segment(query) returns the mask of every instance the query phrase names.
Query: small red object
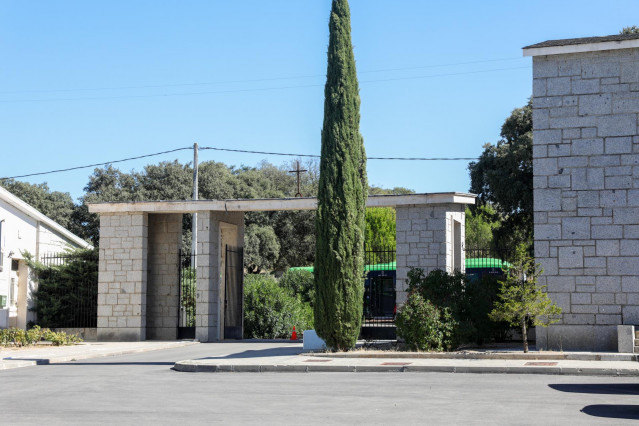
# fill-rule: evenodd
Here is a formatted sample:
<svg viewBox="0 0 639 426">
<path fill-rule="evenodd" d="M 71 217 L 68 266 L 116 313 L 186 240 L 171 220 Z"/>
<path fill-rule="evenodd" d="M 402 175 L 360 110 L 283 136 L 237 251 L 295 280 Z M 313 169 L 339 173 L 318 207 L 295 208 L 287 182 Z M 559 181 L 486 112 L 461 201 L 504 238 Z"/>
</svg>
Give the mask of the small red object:
<svg viewBox="0 0 639 426">
<path fill-rule="evenodd" d="M 291 340 L 298 340 L 297 335 L 296 330 L 294 325 L 293 327 L 293 332 L 292 330 Z"/>
</svg>

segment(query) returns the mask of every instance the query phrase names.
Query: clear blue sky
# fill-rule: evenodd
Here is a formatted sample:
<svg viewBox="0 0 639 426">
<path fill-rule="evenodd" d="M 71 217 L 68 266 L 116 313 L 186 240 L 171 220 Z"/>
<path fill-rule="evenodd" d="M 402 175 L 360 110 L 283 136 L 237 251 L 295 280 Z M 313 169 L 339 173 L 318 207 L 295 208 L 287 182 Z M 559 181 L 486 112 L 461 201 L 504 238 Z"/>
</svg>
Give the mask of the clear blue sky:
<svg viewBox="0 0 639 426">
<path fill-rule="evenodd" d="M 0 0 L 0 149 L 0 177 L 108 161 L 192 145 L 302 153 L 319 153 L 330 0 L 160 1 L 97 1 Z M 369 156 L 478 157 L 484 143 L 498 141 L 501 124 L 513 109 L 524 105 L 531 94 L 531 58 L 522 58 L 521 47 L 550 39 L 616 34 L 623 26 L 639 25 L 639 4 L 636 0 L 582 1 L 475 1 L 433 2 L 421 0 L 351 0 L 353 36 L 361 88 L 361 129 Z M 404 186 L 420 192 L 468 191 L 467 162 L 397 162 L 371 160 L 368 164 L 369 183 L 385 187 Z M 29 178 L 32 183 L 48 182 L 52 189 L 81 196 L 91 170 L 86 170 Z M 257 165 L 265 156 L 201 152 L 200 161 L 213 160 L 232 165 Z M 190 162 L 191 152 L 185 152 L 120 164 L 121 170 L 141 170 L 146 163 L 177 159 Z M 269 157 L 269 161 L 281 165 L 282 157 Z"/>
</svg>

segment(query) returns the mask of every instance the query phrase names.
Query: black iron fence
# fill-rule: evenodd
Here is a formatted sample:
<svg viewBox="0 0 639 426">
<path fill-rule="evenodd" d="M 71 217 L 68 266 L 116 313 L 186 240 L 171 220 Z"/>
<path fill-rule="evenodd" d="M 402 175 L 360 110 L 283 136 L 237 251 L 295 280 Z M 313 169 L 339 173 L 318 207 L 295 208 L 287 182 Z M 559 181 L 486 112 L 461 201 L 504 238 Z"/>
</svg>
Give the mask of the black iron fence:
<svg viewBox="0 0 639 426">
<path fill-rule="evenodd" d="M 93 250 L 81 253 L 67 253 L 42 256 L 40 260 L 41 265 L 36 269 L 38 288 L 35 294 L 35 305 L 33 309 L 36 313 L 38 326 L 52 328 L 97 328 L 98 284 L 98 255 Z"/>
<path fill-rule="evenodd" d="M 360 338 L 369 340 L 396 339 L 395 317 L 397 312 L 396 257 L 396 252 L 394 248 L 390 250 L 365 251 L 364 301 L 363 318 Z M 498 276 L 504 273 L 503 269 L 510 267 L 514 254 L 514 250 L 510 248 L 465 248 L 465 266 L 466 274 L 470 280 L 480 279 L 486 275 L 493 275 Z"/>
<path fill-rule="evenodd" d="M 467 277 L 472 280 L 479 279 L 486 275 L 491 275 L 498 276 L 503 275 L 504 269 L 509 267 L 512 261 L 514 254 L 514 250 L 510 248 L 465 248 L 465 269 Z"/>
<path fill-rule="evenodd" d="M 396 249 L 388 250 L 365 251 L 364 301 L 362 326 L 360 337 L 367 340 L 396 339 L 395 317 L 396 313 Z"/>
<path fill-rule="evenodd" d="M 195 338 L 196 308 L 196 293 L 197 289 L 196 280 L 196 255 L 186 252 L 179 251 L 179 269 L 178 273 L 179 279 L 179 298 L 180 302 L 178 316 L 178 338 Z"/>
<path fill-rule="evenodd" d="M 224 339 L 243 339 L 243 325 L 244 271 L 244 254 L 242 247 L 234 247 L 226 245 L 225 254 L 225 290 L 224 313 Z"/>
</svg>

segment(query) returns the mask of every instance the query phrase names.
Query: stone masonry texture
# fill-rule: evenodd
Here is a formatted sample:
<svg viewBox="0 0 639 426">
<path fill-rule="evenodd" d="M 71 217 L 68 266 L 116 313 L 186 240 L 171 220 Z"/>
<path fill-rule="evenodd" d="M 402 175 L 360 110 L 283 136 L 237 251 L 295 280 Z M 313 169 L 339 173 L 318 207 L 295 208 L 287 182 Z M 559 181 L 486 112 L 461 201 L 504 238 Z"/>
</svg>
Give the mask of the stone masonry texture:
<svg viewBox="0 0 639 426">
<path fill-rule="evenodd" d="M 182 214 L 148 214 L 148 271 L 146 323 L 146 339 L 167 340 L 173 340 L 177 339 L 179 296 L 178 256 L 182 240 Z"/>
<path fill-rule="evenodd" d="M 461 241 L 464 242 L 465 228 L 465 206 L 460 204 L 440 204 L 438 205 L 423 205 L 401 206 L 396 207 L 397 274 L 396 278 L 397 294 L 397 306 L 402 305 L 407 300 L 408 274 L 411 268 L 422 268 L 427 275 L 431 270 L 439 269 L 452 273 L 454 269 L 454 245 L 453 226 L 456 221 L 461 228 Z M 462 246 L 460 263 L 463 269 L 464 262 Z"/>
<path fill-rule="evenodd" d="M 616 50 L 533 57 L 533 136 L 535 256 L 544 269 L 540 284 L 545 285 L 550 296 L 563 310 L 560 323 L 537 331 L 537 347 L 570 350 L 617 350 L 617 324 L 639 324 L 639 49 Z"/>
<path fill-rule="evenodd" d="M 202 342 L 211 342 L 223 339 L 224 274 L 224 248 L 225 244 L 242 247 L 244 238 L 244 212 L 198 212 L 197 286 L 196 299 L 196 338 Z M 223 224 L 236 225 L 237 233 L 233 240 L 224 239 Z"/>
<path fill-rule="evenodd" d="M 122 214 L 100 214 L 100 223 L 99 272 L 98 285 L 98 340 L 109 341 L 138 341 L 146 339 L 146 321 L 147 263 L 148 229 L 148 216 L 144 213 L 126 213 Z"/>
</svg>

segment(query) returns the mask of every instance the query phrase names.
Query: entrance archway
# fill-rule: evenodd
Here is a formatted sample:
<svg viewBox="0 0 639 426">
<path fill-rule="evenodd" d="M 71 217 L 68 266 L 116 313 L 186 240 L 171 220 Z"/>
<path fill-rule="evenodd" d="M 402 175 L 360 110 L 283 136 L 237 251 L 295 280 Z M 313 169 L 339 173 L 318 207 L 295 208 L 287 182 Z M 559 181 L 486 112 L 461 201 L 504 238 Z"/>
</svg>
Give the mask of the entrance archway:
<svg viewBox="0 0 639 426">
<path fill-rule="evenodd" d="M 197 213 L 198 234 L 195 309 L 195 338 L 203 342 L 220 341 L 226 337 L 242 335 L 237 320 L 232 324 L 227 320 L 224 307 L 228 301 L 225 277 L 226 263 L 226 246 L 242 248 L 244 241 L 244 211 L 315 210 L 318 202 L 315 198 L 236 200 L 216 201 L 171 201 L 89 204 L 89 212 L 100 213 L 100 226 L 98 320 L 98 340 L 144 340 L 148 338 L 173 339 L 178 337 L 179 298 L 179 249 L 181 242 L 182 213 Z M 397 302 L 400 306 L 406 299 L 406 280 L 410 267 L 420 267 L 427 273 L 435 268 L 451 272 L 459 265 L 463 270 L 464 214 L 466 205 L 475 203 L 475 195 L 460 193 L 424 194 L 372 196 L 367 199 L 367 207 L 395 207 L 397 211 L 396 241 L 397 277 Z"/>
</svg>

